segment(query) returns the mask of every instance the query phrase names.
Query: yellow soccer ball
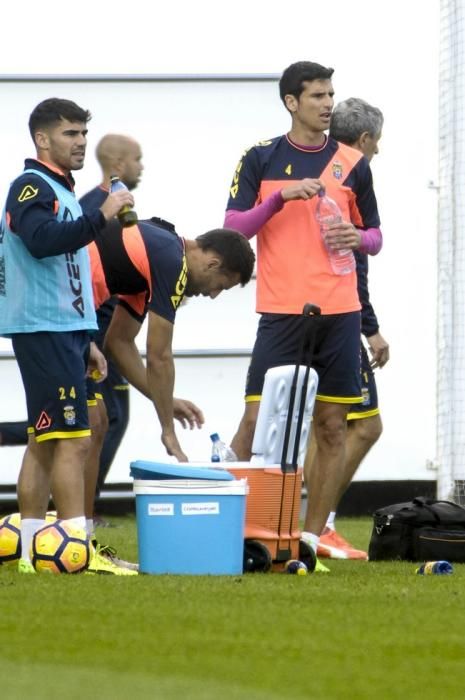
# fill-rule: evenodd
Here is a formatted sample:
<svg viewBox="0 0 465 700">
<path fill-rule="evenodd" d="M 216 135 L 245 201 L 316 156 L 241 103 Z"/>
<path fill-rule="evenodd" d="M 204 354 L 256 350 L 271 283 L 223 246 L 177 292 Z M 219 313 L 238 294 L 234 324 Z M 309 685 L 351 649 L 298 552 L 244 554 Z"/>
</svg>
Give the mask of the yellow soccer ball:
<svg viewBox="0 0 465 700">
<path fill-rule="evenodd" d="M 20 558 L 21 554 L 21 537 L 20 528 L 21 520 L 20 513 L 14 513 L 3 517 L 0 521 L 0 563 L 2 564 L 11 562 Z"/>
<path fill-rule="evenodd" d="M 71 526 L 68 522 L 61 520 L 55 520 L 35 533 L 31 547 L 31 561 L 37 572 L 64 573 L 79 573 L 85 570 L 89 564 L 90 550 L 90 544 L 89 539 L 85 531 Z"/>
<path fill-rule="evenodd" d="M 7 515 L 0 519 L 0 564 L 7 564 L 15 561 L 19 559 L 21 555 L 21 514 L 18 512 Z M 45 518 L 46 522 L 49 523 L 56 521 L 56 511 L 48 511 Z"/>
</svg>

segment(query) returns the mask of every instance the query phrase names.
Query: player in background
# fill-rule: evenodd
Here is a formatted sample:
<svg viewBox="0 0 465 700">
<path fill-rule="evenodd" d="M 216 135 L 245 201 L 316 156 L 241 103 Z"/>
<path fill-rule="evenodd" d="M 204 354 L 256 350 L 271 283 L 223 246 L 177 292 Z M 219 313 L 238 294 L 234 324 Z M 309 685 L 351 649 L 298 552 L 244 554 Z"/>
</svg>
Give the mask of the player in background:
<svg viewBox="0 0 465 700">
<path fill-rule="evenodd" d="M 382 427 L 374 370 L 382 367 L 389 361 L 389 345 L 380 333 L 378 321 L 369 297 L 368 282 L 368 256 L 357 249 L 355 252 L 358 290 L 361 304 L 361 329 L 370 350 L 371 359 L 369 359 L 365 344 L 361 342 L 362 403 L 352 406 L 347 417 L 348 422 L 344 478 L 334 499 L 333 506 L 320 539 L 317 551 L 318 556 L 339 559 L 367 559 L 367 553 L 356 549 L 335 530 L 335 521 L 337 506 L 361 462 L 381 435 Z M 382 135 L 383 115 L 379 109 L 358 98 L 350 98 L 336 105 L 332 113 L 329 133 L 331 137 L 362 152 L 369 162 L 378 151 L 378 143 Z M 311 440 L 310 451 L 315 449 L 315 441 Z M 308 482 L 309 474 L 305 473 L 305 481 Z M 306 473 L 311 468 L 308 461 Z"/>
<path fill-rule="evenodd" d="M 129 421 L 129 385 L 126 378 L 122 376 L 112 361 L 107 358 L 108 372 L 107 378 L 98 385 L 98 392 L 102 395 L 106 411 L 101 413 L 96 436 L 96 450 L 100 444 L 99 467 L 95 493 L 95 502 L 98 498 L 109 470 L 126 431 Z M 108 133 L 102 137 L 96 146 L 96 157 L 101 169 L 101 183 L 80 198 L 80 202 L 83 212 L 98 208 L 108 195 L 110 187 L 110 176 L 117 175 L 130 191 L 134 190 L 140 182 L 143 169 L 141 145 L 134 139 L 128 135 Z M 103 303 L 96 311 L 98 329 L 93 339 L 102 351 L 105 334 L 111 320 L 117 299 L 113 297 Z M 103 519 L 94 516 L 94 524 L 105 524 Z"/>
<path fill-rule="evenodd" d="M 93 452 L 87 485 L 89 503 L 92 496 L 97 499 L 99 494 L 125 432 L 129 421 L 129 384 L 111 359 L 107 358 L 108 368 L 108 378 L 98 384 L 97 392 L 103 396 L 103 403 L 98 401 L 99 420 L 93 428 Z M 101 169 L 102 179 L 101 183 L 79 199 L 82 209 L 86 212 L 99 207 L 109 193 L 111 175 L 117 175 L 130 191 L 134 190 L 140 181 L 143 169 L 141 146 L 135 139 L 126 135 L 109 133 L 102 137 L 96 148 L 96 157 Z M 98 330 L 94 338 L 99 348 L 103 350 L 104 338 L 111 321 L 118 297 L 112 296 L 96 307 Z M 175 398 L 176 412 L 175 416 L 184 427 L 201 427 L 204 421 L 203 415 L 199 408 L 189 401 Z M 108 553 L 111 561 L 119 565 L 132 566 L 129 562 L 119 559 L 112 548 L 102 546 L 100 550 L 102 554 Z M 100 520 L 88 517 L 88 529 L 92 529 Z"/>
</svg>

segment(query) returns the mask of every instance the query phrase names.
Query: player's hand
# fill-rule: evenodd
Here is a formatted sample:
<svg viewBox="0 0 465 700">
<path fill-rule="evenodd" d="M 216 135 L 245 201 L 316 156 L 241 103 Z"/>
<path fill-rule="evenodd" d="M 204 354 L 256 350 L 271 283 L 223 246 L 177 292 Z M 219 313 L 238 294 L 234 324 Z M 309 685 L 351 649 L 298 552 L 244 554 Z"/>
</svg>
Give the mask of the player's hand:
<svg viewBox="0 0 465 700">
<path fill-rule="evenodd" d="M 188 400 L 173 398 L 173 408 L 174 418 L 180 422 L 183 428 L 189 427 L 191 430 L 195 427 L 200 429 L 204 423 L 204 417 L 202 411 L 192 402 Z"/>
<path fill-rule="evenodd" d="M 87 371 L 87 376 L 91 378 L 96 382 L 99 383 L 103 381 L 107 378 L 108 370 L 106 358 L 94 342 L 90 342 L 90 350 Z"/>
<path fill-rule="evenodd" d="M 325 242 L 328 247 L 335 250 L 342 249 L 351 249 L 353 250 L 359 248 L 361 243 L 361 234 L 353 224 L 349 222 L 341 222 L 329 225 L 325 237 Z"/>
<path fill-rule="evenodd" d="M 127 190 L 119 190 L 112 193 L 110 193 L 100 208 L 101 211 L 107 221 L 108 221 L 115 217 L 124 206 L 129 206 L 132 208 L 134 205 L 134 196 Z"/>
<path fill-rule="evenodd" d="M 367 338 L 367 340 L 372 358 L 369 365 L 374 369 L 378 367 L 381 368 L 387 363 L 390 358 L 389 349 L 389 345 L 379 332 Z"/>
<path fill-rule="evenodd" d="M 299 200 L 306 200 L 310 199 L 318 193 L 324 186 L 322 181 L 318 179 L 304 178 L 303 180 L 287 187 L 284 187 L 281 191 L 281 195 L 284 201 Z"/>
<path fill-rule="evenodd" d="M 162 431 L 161 440 L 169 456 L 173 456 L 180 462 L 187 462 L 188 458 L 181 448 L 173 428 L 172 430 L 166 429 Z"/>
</svg>

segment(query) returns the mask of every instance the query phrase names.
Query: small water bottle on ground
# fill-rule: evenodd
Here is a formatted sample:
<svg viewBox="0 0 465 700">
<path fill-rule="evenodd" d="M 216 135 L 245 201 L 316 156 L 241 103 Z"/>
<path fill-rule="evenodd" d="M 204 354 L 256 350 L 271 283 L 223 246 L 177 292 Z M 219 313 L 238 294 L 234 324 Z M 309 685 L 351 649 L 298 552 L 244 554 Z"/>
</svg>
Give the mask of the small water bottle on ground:
<svg viewBox="0 0 465 700">
<path fill-rule="evenodd" d="M 443 560 L 438 561 L 433 561 L 427 562 L 419 567 L 416 571 L 417 574 L 426 575 L 445 575 L 453 573 L 453 568 L 449 561 Z"/>
<path fill-rule="evenodd" d="M 285 563 L 283 571 L 284 573 L 302 576 L 308 574 L 308 569 L 305 563 L 299 560 L 289 560 Z"/>
<path fill-rule="evenodd" d="M 227 446 L 219 437 L 218 433 L 214 433 L 210 435 L 212 443 L 211 460 L 212 462 L 237 461 L 237 457 L 234 451 L 231 447 Z"/>
<path fill-rule="evenodd" d="M 352 249 L 340 249 L 336 250 L 329 247 L 326 242 L 326 237 L 329 225 L 342 222 L 342 214 L 337 203 L 326 194 L 323 188 L 318 191 L 318 199 L 316 209 L 316 219 L 319 225 L 321 236 L 327 252 L 332 269 L 335 274 L 342 275 L 348 274 L 355 270 L 355 259 Z"/>
</svg>

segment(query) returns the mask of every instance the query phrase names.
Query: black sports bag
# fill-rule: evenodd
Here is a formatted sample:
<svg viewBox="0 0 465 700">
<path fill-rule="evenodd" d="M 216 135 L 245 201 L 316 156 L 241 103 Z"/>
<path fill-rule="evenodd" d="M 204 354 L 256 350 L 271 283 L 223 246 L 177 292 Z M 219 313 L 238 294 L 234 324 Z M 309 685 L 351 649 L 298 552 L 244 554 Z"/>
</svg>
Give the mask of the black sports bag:
<svg viewBox="0 0 465 700">
<path fill-rule="evenodd" d="M 374 523 L 368 553 L 370 561 L 391 560 L 427 561 L 443 559 L 458 562 L 465 562 L 465 508 L 451 502 L 435 500 L 423 497 L 416 497 L 410 502 L 395 504 L 377 510 L 373 515 Z"/>
</svg>

